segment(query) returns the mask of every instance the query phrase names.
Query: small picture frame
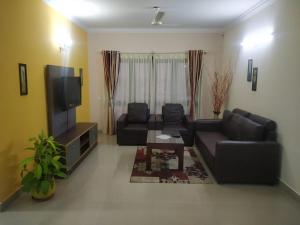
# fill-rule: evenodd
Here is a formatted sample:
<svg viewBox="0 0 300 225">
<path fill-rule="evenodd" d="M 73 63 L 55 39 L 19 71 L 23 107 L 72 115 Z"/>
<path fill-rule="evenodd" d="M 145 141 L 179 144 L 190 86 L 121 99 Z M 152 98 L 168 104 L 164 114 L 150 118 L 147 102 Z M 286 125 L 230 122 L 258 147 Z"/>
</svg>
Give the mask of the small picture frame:
<svg viewBox="0 0 300 225">
<path fill-rule="evenodd" d="M 254 68 L 253 69 L 252 84 L 252 91 L 256 91 L 257 89 L 257 82 L 258 72 L 258 68 L 256 67 Z"/>
<path fill-rule="evenodd" d="M 27 69 L 26 64 L 19 63 L 18 65 L 19 67 L 19 73 L 20 89 L 20 94 L 21 96 L 26 95 L 28 95 L 27 77 Z"/>
<path fill-rule="evenodd" d="M 79 74 L 81 82 L 81 86 L 83 86 L 83 69 L 81 68 L 79 68 Z"/>
<path fill-rule="evenodd" d="M 248 66 L 247 77 L 247 81 L 250 82 L 251 82 L 252 78 L 253 63 L 253 59 L 249 59 L 248 62 Z"/>
</svg>

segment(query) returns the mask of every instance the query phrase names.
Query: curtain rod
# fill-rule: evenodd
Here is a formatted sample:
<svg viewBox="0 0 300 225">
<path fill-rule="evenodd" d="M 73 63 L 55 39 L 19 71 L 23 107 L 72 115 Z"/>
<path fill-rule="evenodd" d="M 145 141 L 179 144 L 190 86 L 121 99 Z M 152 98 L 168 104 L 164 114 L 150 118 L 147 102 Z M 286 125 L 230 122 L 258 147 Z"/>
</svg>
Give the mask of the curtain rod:
<svg viewBox="0 0 300 225">
<path fill-rule="evenodd" d="M 127 54 L 177 54 L 188 53 L 188 51 L 178 52 L 124 52 L 120 51 L 120 53 Z M 209 53 L 207 51 L 203 51 L 204 55 L 205 54 Z M 100 53 L 102 52 L 101 50 Z"/>
<path fill-rule="evenodd" d="M 179 52 L 140 52 L 142 53 L 136 52 L 124 52 L 120 51 L 120 53 L 127 54 L 179 54 L 188 53 L 187 51 Z M 207 55 L 207 51 L 203 51 L 205 55 L 206 53 Z"/>
</svg>

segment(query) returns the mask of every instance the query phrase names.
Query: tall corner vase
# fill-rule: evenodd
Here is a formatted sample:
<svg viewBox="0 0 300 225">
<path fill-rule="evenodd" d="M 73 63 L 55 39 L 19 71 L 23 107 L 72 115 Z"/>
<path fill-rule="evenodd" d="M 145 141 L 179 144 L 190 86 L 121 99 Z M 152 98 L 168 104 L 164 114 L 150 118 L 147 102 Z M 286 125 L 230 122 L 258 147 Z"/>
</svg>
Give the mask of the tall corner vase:
<svg viewBox="0 0 300 225">
<path fill-rule="evenodd" d="M 214 115 L 214 119 L 219 119 L 219 117 L 220 111 L 213 111 Z"/>
</svg>

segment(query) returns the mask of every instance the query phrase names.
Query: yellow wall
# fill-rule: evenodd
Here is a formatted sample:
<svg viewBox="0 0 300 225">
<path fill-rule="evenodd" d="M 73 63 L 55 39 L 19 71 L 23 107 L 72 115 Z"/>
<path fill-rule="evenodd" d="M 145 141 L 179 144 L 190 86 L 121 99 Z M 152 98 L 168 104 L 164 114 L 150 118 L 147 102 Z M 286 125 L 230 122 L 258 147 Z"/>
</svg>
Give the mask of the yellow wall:
<svg viewBox="0 0 300 225">
<path fill-rule="evenodd" d="M 89 121 L 88 59 L 87 58 L 87 36 L 86 32 L 60 15 L 40 0 L 10 0 L 8 1 L 1 1 L 0 8 L 0 108 L 0 202 L 4 200 L 12 194 L 20 185 L 18 162 L 27 154 L 24 149 L 28 144 L 28 138 L 37 134 L 42 130 L 47 130 L 47 120 L 45 95 L 44 72 L 44 68 L 46 64 L 59 65 L 64 65 L 74 67 L 77 76 L 79 68 L 83 68 L 84 74 L 84 84 L 82 92 L 83 97 L 81 106 L 77 108 L 77 121 Z M 69 29 L 73 44 L 68 55 L 60 53 L 57 43 L 54 42 L 55 31 L 62 26 Z M 20 96 L 19 91 L 19 86 L 18 63 L 27 63 L 28 92 L 28 96 Z"/>
</svg>

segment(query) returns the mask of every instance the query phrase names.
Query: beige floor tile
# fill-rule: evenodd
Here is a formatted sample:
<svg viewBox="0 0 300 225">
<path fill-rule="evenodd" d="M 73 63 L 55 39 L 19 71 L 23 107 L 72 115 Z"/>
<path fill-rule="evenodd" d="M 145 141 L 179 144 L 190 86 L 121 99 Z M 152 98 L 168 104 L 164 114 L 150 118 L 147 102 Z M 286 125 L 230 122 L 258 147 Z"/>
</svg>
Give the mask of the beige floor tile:
<svg viewBox="0 0 300 225">
<path fill-rule="evenodd" d="M 27 225 L 64 225 L 128 225 L 168 224 L 177 225 L 279 225 L 300 225 L 300 203 L 278 186 L 234 185 L 202 184 L 142 184 L 129 182 L 136 150 L 136 147 L 120 146 L 116 145 L 115 137 L 99 135 L 99 144 L 72 174 L 68 179 L 58 181 L 57 192 L 52 200 L 45 202 L 35 202 L 27 195 L 23 194 L 4 212 L 0 214 L 0 225 L 13 225 L 18 224 Z"/>
</svg>

